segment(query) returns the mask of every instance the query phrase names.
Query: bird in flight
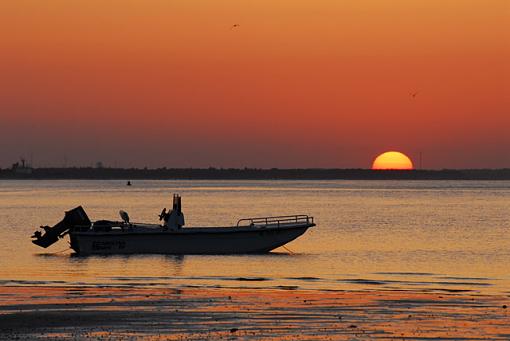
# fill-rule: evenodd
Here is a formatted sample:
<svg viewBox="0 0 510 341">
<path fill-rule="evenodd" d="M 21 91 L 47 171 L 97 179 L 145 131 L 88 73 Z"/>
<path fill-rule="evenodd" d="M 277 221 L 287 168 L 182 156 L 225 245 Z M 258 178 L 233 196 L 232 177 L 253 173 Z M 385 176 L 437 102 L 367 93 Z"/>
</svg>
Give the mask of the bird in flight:
<svg viewBox="0 0 510 341">
<path fill-rule="evenodd" d="M 231 26 L 230 30 L 233 30 L 241 26 L 239 25 L 241 24 L 235 24 Z"/>
</svg>

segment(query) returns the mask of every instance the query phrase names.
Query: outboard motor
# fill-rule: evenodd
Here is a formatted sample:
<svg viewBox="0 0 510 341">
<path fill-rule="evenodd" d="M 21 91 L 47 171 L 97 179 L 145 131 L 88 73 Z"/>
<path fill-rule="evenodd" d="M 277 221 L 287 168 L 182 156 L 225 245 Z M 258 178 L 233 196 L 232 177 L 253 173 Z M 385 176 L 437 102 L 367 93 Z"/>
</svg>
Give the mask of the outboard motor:
<svg viewBox="0 0 510 341">
<path fill-rule="evenodd" d="M 56 242 L 61 238 L 71 229 L 77 227 L 90 228 L 91 222 L 88 217 L 83 208 L 80 206 L 66 212 L 64 219 L 52 227 L 46 226 L 41 226 L 45 233 L 44 234 L 40 231 L 35 231 L 31 237 L 34 238 L 33 243 L 39 246 L 46 248 Z"/>
<path fill-rule="evenodd" d="M 185 224 L 184 215 L 182 212 L 181 198 L 178 194 L 174 194 L 173 199 L 173 209 L 167 213 L 163 210 L 160 216 L 164 221 L 164 226 L 171 229 L 180 229 Z"/>
</svg>

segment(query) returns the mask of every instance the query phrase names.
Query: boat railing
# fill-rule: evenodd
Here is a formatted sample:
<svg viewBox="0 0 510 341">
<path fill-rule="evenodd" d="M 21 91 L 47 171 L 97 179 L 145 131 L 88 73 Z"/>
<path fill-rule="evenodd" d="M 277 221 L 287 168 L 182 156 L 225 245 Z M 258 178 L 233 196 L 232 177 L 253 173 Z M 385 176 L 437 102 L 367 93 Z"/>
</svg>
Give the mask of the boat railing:
<svg viewBox="0 0 510 341">
<path fill-rule="evenodd" d="M 260 227 L 271 226 L 275 226 L 279 227 L 284 225 L 295 224 L 313 224 L 315 219 L 311 216 L 305 215 L 289 215 L 287 216 L 276 216 L 266 217 L 244 218 L 237 221 L 237 227 L 243 226 Z"/>
</svg>

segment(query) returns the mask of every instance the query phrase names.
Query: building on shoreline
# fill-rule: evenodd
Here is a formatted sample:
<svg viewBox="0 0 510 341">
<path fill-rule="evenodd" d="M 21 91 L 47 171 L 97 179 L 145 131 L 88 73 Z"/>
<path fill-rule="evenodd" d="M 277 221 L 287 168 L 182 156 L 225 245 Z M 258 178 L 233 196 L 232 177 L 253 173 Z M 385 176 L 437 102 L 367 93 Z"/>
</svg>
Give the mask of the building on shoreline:
<svg viewBox="0 0 510 341">
<path fill-rule="evenodd" d="M 33 169 L 31 165 L 23 158 L 21 158 L 20 162 L 17 162 L 12 165 L 11 170 L 14 174 L 19 175 L 30 175 L 33 173 Z"/>
</svg>

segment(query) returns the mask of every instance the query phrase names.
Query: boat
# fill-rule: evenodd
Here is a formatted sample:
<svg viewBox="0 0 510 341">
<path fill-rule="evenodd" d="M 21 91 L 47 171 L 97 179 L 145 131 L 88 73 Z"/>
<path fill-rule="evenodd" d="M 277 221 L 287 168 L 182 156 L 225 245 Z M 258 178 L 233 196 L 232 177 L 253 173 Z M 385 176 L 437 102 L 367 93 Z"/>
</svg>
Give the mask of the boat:
<svg viewBox="0 0 510 341">
<path fill-rule="evenodd" d="M 313 217 L 306 215 L 298 215 L 246 218 L 239 219 L 235 225 L 224 227 L 185 227 L 184 216 L 181 207 L 181 198 L 178 194 L 173 196 L 173 209 L 167 212 L 165 207 L 159 216 L 161 224 L 137 223 L 131 223 L 127 212 L 120 210 L 121 221 L 99 220 L 92 222 L 81 205 L 65 213 L 63 220 L 53 226 L 40 226 L 43 231 L 37 230 L 32 236 L 32 242 L 41 247 L 46 248 L 68 235 L 70 240 L 70 246 L 78 255 L 109 254 L 143 254 L 147 253 L 164 254 L 238 254 L 267 253 L 297 238 L 306 232 L 308 228 L 315 226 Z"/>
</svg>

